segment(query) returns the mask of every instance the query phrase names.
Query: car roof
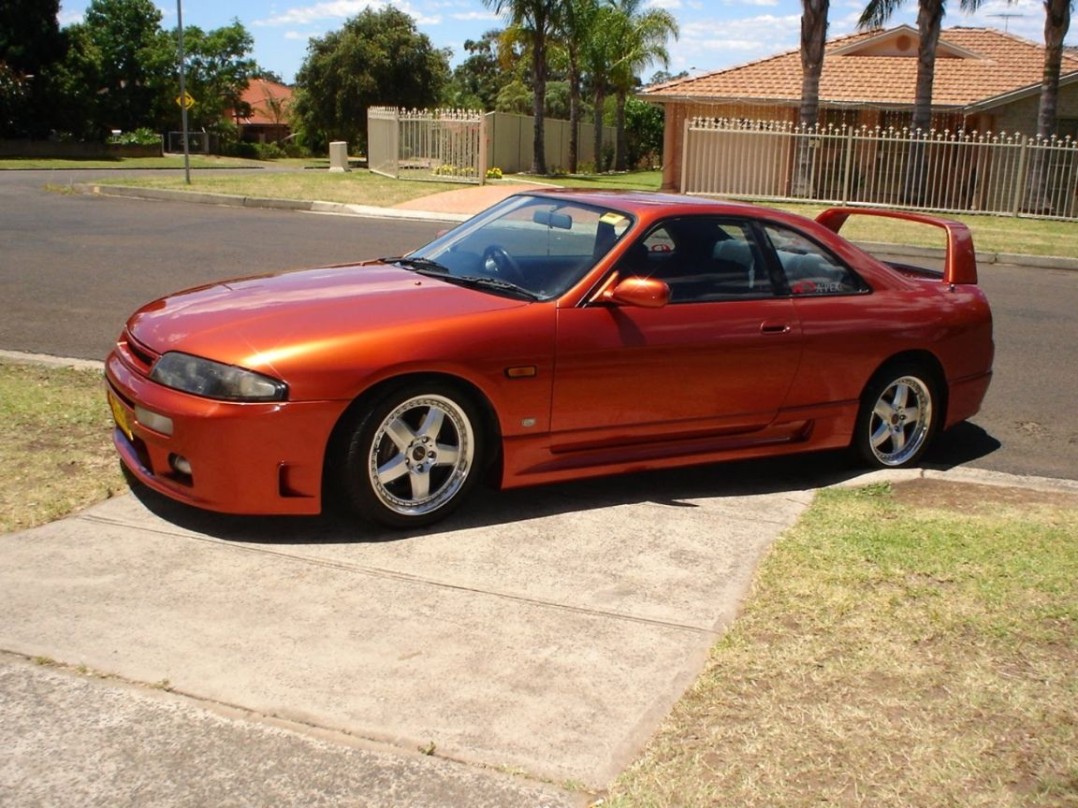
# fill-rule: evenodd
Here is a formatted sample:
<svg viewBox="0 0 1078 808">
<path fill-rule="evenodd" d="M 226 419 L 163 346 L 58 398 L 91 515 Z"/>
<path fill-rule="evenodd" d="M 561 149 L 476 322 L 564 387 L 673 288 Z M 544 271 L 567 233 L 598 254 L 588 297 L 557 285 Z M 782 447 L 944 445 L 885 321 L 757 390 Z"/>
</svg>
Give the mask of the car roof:
<svg viewBox="0 0 1078 808">
<path fill-rule="evenodd" d="M 564 200 L 569 199 L 591 205 L 623 211 L 644 220 L 652 221 L 658 218 L 673 215 L 709 214 L 764 219 L 781 222 L 804 229 L 813 227 L 813 221 L 797 214 L 751 203 L 680 194 L 635 190 L 598 190 L 571 188 L 542 188 L 518 192 L 517 196 L 530 196 Z"/>
</svg>

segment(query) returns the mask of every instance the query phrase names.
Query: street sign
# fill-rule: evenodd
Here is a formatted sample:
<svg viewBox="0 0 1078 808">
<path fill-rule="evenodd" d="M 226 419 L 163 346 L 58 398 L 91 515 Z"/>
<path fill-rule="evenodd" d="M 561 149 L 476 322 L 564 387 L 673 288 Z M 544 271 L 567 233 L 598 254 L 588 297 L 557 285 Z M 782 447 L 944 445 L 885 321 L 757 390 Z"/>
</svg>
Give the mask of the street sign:
<svg viewBox="0 0 1078 808">
<path fill-rule="evenodd" d="M 176 97 L 175 102 L 181 107 L 189 110 L 196 104 L 195 100 L 189 93 L 185 92 L 181 95 Z"/>
</svg>

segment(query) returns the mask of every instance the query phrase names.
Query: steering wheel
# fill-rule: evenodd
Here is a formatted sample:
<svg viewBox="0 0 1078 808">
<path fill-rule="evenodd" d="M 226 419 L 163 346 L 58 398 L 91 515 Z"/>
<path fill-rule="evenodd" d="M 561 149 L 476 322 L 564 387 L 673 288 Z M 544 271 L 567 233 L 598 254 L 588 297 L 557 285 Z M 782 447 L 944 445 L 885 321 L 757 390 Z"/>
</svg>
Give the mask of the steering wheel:
<svg viewBox="0 0 1078 808">
<path fill-rule="evenodd" d="M 496 244 L 487 247 L 483 254 L 483 263 L 485 271 L 490 275 L 515 284 L 523 285 L 525 279 L 518 263 L 504 248 Z"/>
</svg>

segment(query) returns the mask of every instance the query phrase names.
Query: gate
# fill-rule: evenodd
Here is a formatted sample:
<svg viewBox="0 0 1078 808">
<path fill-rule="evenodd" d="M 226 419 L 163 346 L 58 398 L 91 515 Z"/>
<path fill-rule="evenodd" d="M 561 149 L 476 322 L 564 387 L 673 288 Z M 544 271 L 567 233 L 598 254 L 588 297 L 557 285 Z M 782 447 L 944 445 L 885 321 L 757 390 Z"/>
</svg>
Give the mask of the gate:
<svg viewBox="0 0 1078 808">
<path fill-rule="evenodd" d="M 468 110 L 438 110 L 406 111 L 388 107 L 371 107 L 368 111 L 368 158 L 370 171 L 397 179 L 404 179 L 484 184 L 486 175 L 485 119 L 482 113 Z"/>
</svg>

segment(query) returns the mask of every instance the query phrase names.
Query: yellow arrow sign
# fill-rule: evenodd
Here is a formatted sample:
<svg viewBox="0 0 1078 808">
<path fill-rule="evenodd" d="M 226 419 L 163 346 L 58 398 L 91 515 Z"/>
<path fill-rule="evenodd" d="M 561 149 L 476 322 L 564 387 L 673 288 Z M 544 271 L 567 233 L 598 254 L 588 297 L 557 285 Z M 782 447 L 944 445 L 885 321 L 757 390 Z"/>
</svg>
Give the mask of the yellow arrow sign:
<svg viewBox="0 0 1078 808">
<path fill-rule="evenodd" d="M 176 97 L 175 102 L 184 109 L 191 109 L 195 104 L 195 100 L 189 93 L 185 92 L 181 95 Z"/>
</svg>

